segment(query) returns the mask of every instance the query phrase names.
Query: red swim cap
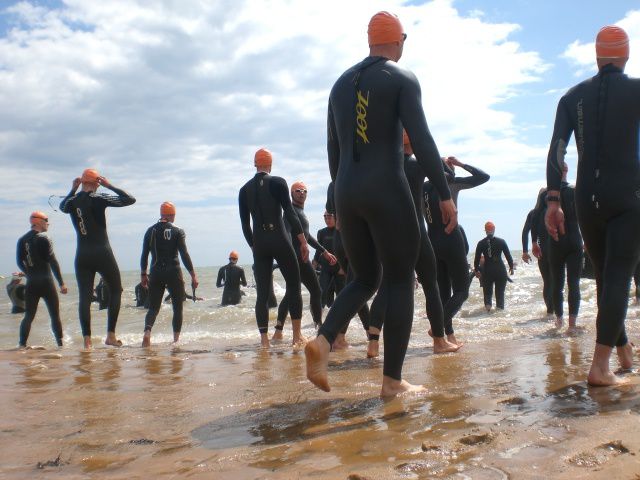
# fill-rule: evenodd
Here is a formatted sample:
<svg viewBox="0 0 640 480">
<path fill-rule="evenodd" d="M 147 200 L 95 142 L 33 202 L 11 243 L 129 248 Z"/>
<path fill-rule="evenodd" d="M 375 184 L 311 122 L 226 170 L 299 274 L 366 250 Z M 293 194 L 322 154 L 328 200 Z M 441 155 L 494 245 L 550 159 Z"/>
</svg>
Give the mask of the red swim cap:
<svg viewBox="0 0 640 480">
<path fill-rule="evenodd" d="M 98 183 L 98 177 L 100 176 L 97 170 L 93 169 L 85 169 L 82 174 L 81 178 L 81 182 L 83 183 L 94 184 Z"/>
<path fill-rule="evenodd" d="M 257 167 L 268 167 L 272 165 L 272 153 L 268 150 L 264 148 L 260 148 L 255 154 L 254 159 L 254 165 Z"/>
<path fill-rule="evenodd" d="M 403 145 L 410 145 L 410 140 L 406 131 L 407 130 L 403 130 Z"/>
<path fill-rule="evenodd" d="M 627 33 L 620 27 L 614 25 L 612 26 L 605 26 L 598 32 L 595 43 L 596 47 L 596 54 L 597 58 L 629 58 L 629 39 Z"/>
<path fill-rule="evenodd" d="M 174 204 L 170 202 L 166 201 L 166 202 L 162 203 L 160 207 L 160 212 L 161 216 L 165 216 L 174 215 L 176 214 L 176 209 Z"/>
<path fill-rule="evenodd" d="M 41 220 L 48 221 L 48 218 L 46 214 L 40 211 L 35 211 L 31 213 L 30 218 L 30 224 L 32 225 L 36 224 L 38 220 Z"/>
<path fill-rule="evenodd" d="M 296 189 L 302 189 L 307 190 L 307 188 L 305 184 L 301 181 L 297 181 L 293 183 L 290 188 L 292 194 Z"/>
<path fill-rule="evenodd" d="M 375 14 L 371 19 L 368 26 L 368 40 L 369 46 L 379 45 L 384 44 L 402 41 L 403 39 L 404 30 L 402 25 L 396 15 L 385 11 L 382 11 Z"/>
<path fill-rule="evenodd" d="M 495 225 L 490 221 L 489 221 L 485 223 L 485 230 L 495 230 Z"/>
</svg>

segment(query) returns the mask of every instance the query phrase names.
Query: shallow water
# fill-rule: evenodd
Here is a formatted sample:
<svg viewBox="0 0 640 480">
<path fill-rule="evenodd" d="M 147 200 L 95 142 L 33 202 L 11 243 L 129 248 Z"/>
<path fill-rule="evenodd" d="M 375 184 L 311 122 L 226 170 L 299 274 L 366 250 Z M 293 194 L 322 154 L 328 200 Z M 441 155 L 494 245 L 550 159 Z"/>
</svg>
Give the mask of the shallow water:
<svg viewBox="0 0 640 480">
<path fill-rule="evenodd" d="M 635 453 L 640 451 L 638 378 L 635 370 L 625 374 L 631 384 L 617 388 L 593 389 L 584 383 L 594 343 L 595 285 L 589 279 L 582 282 L 581 332 L 570 337 L 556 331 L 545 315 L 537 266 L 521 266 L 507 289 L 506 312 L 487 314 L 482 308 L 482 295 L 476 281 L 472 286 L 470 299 L 454 322 L 456 334 L 466 345 L 456 354 L 432 355 L 422 292 L 417 292 L 414 328 L 403 375 L 409 382 L 427 385 L 427 392 L 386 401 L 378 399 L 382 360 L 365 358 L 366 340 L 357 319 L 347 335 L 353 345 L 348 351 L 332 353 L 330 367 L 331 393 L 324 394 L 305 381 L 303 354 L 284 344 L 259 352 L 253 308 L 256 291 L 250 288 L 242 306 L 217 308 L 221 292 L 213 287 L 218 268 L 200 269 L 200 294 L 208 300 L 186 304 L 182 340 L 177 347 L 171 346 L 170 305 L 164 306 L 154 328 L 152 349 L 139 348 L 145 311 L 132 307 L 136 271 L 123 274 L 125 293 L 117 332 L 126 345 L 119 349 L 102 346 L 106 314 L 93 309 L 94 351 L 80 351 L 81 336 L 76 318 L 77 296 L 61 297 L 66 347 L 55 350 L 44 306 L 39 309 L 29 343 L 43 345 L 47 350 L 14 351 L 20 315 L 0 314 L 0 390 L 0 478 L 203 478 L 232 479 L 345 478 L 354 473 L 370 479 L 456 478 L 491 479 L 514 478 L 612 478 L 611 471 L 625 473 L 617 478 L 632 478 L 640 469 Z M 632 340 L 638 329 L 638 308 L 631 304 L 626 327 Z M 308 310 L 303 319 L 305 335 L 314 334 Z"/>
</svg>

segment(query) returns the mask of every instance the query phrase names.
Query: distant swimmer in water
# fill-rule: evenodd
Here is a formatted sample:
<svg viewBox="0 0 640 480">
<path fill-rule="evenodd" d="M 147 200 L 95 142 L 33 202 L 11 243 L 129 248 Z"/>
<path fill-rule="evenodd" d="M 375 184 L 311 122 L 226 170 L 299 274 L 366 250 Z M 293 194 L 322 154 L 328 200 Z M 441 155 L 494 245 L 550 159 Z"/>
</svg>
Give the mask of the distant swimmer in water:
<svg viewBox="0 0 640 480">
<path fill-rule="evenodd" d="M 272 153 L 265 149 L 259 149 L 254 156 L 254 164 L 258 173 L 240 189 L 238 202 L 243 233 L 248 244 L 252 248 L 254 259 L 254 267 L 257 295 L 255 310 L 257 323 L 261 337 L 261 347 L 269 348 L 268 327 L 269 314 L 268 306 L 274 259 L 276 260 L 285 280 L 293 331 L 293 345 L 303 345 L 305 340 L 301 332 L 302 303 L 300 277 L 296 255 L 291 242 L 291 236 L 297 236 L 301 259 L 307 262 L 309 254 L 307 241 L 297 216 L 292 206 L 286 181 L 280 177 L 270 175 L 272 164 Z M 283 211 L 291 228 L 291 235 L 287 232 L 283 220 Z"/>
<path fill-rule="evenodd" d="M 224 287 L 222 297 L 221 305 L 235 305 L 240 303 L 243 292 L 241 291 L 240 286 L 247 286 L 244 269 L 237 265 L 239 254 L 235 250 L 230 252 L 228 259 L 229 263 L 219 269 L 216 284 L 216 288 Z"/>
<path fill-rule="evenodd" d="M 19 239 L 17 245 L 17 265 L 26 275 L 27 280 L 25 295 L 26 311 L 20 326 L 19 341 L 19 347 L 26 348 L 31 326 L 35 316 L 40 298 L 43 298 L 47 307 L 51 321 L 51 328 L 58 346 L 63 346 L 63 334 L 59 311 L 59 302 L 51 271 L 59 285 L 61 294 L 66 294 L 68 290 L 64 282 L 50 241 L 46 234 L 49 225 L 47 215 L 39 211 L 35 211 L 30 216 L 31 230 Z"/>
<path fill-rule="evenodd" d="M 110 288 L 110 298 L 107 317 L 107 336 L 104 344 L 120 347 L 123 343 L 116 338 L 115 330 L 121 305 L 122 286 L 120 272 L 107 235 L 105 212 L 107 207 L 123 207 L 134 204 L 136 199 L 124 191 L 114 186 L 94 169 L 86 169 L 80 177 L 73 180 L 72 189 L 60 204 L 60 210 L 70 215 L 77 237 L 77 248 L 75 262 L 75 269 L 79 292 L 79 315 L 85 349 L 91 348 L 91 318 L 90 307 L 93 295 L 93 287 L 96 273 L 100 273 Z M 116 196 L 96 193 L 100 185 L 114 192 Z M 76 194 L 77 189 L 82 184 L 82 190 Z"/>
<path fill-rule="evenodd" d="M 338 224 L 354 278 L 338 295 L 315 339 L 305 347 L 307 378 L 321 390 L 330 391 L 327 374 L 331 345 L 341 329 L 374 293 L 381 274 L 382 280 L 374 302 L 386 312 L 384 330 L 384 363 L 381 396 L 386 397 L 421 389 L 402 379 L 402 369 L 411 331 L 414 305 L 414 272 L 420 244 L 420 233 L 415 208 L 403 166 L 402 127 L 406 129 L 418 162 L 439 190 L 442 198 L 444 223 L 457 224 L 456 212 L 444 175 L 439 153 L 428 128 L 422 107 L 420 87 L 415 75 L 396 64 L 402 55 L 406 34 L 396 15 L 380 11 L 371 20 L 368 28 L 370 55 L 361 62 L 348 69 L 335 83 L 330 94 L 328 112 L 328 151 L 330 174 L 334 182 Z"/>
<path fill-rule="evenodd" d="M 420 246 L 415 268 L 418 280 L 422 287 L 425 297 L 426 311 L 430 326 L 430 334 L 434 341 L 433 349 L 434 353 L 456 352 L 460 347 L 458 344 L 450 342 L 445 336 L 445 320 L 443 306 L 438 286 L 436 259 L 435 254 L 428 235 L 423 215 L 418 214 L 418 221 L 420 232 Z M 404 155 L 404 169 L 409 185 L 417 214 L 424 210 L 423 185 L 425 178 L 423 171 L 413 155 L 413 151 L 407 134 L 403 131 Z M 367 357 L 378 357 L 379 336 L 385 314 L 377 308 L 371 308 L 371 322 L 369 330 L 369 341 Z M 464 270 L 468 272 L 468 267 Z M 453 336 L 453 331 L 449 332 Z"/>
<path fill-rule="evenodd" d="M 11 313 L 14 314 L 25 313 L 25 292 L 26 288 L 22 281 L 24 274 L 23 272 L 14 272 L 9 283 L 6 286 L 7 293 L 12 303 L 12 308 Z"/>
<path fill-rule="evenodd" d="M 293 182 L 291 189 L 291 194 L 293 209 L 298 218 L 304 234 L 309 245 L 319 252 L 330 265 L 335 265 L 337 262 L 336 258 L 311 235 L 309 231 L 309 222 L 304 211 L 304 207 L 306 200 L 308 191 L 306 185 L 302 182 Z M 309 292 L 311 314 L 317 329 L 322 324 L 322 314 L 321 291 L 318 277 L 309 259 L 304 261 L 297 255 L 301 281 L 305 286 Z M 282 331 L 288 312 L 288 298 L 286 293 L 278 308 L 278 316 L 273 339 L 279 340 L 282 339 Z M 291 239 L 295 250 L 299 252 L 299 246 L 297 241 L 297 237 L 292 235 Z M 285 218 L 285 227 L 290 231 L 290 227 Z"/>
<path fill-rule="evenodd" d="M 506 242 L 502 239 L 494 236 L 495 232 L 495 225 L 491 222 L 486 222 L 485 227 L 486 237 L 478 242 L 475 254 L 474 266 L 474 270 L 481 279 L 484 296 L 484 303 L 487 311 L 491 311 L 494 287 L 495 285 L 496 308 L 504 311 L 504 300 L 506 285 L 509 278 L 501 257 L 503 254 L 509 265 L 509 274 L 513 276 L 513 271 L 514 267 L 513 260 Z M 484 266 L 482 274 L 480 276 L 479 265 L 481 256 L 484 256 Z"/>
<path fill-rule="evenodd" d="M 625 323 L 631 279 L 640 256 L 640 170 L 639 149 L 640 105 L 640 79 L 630 78 L 623 73 L 629 57 L 629 38 L 624 30 L 616 26 L 606 26 L 598 32 L 595 43 L 598 71 L 595 76 L 571 88 L 559 101 L 547 162 L 547 208 L 545 223 L 550 236 L 557 241 L 566 233 L 565 213 L 561 203 L 562 172 L 568 143 L 573 132 L 578 153 L 575 199 L 578 222 L 586 248 L 594 267 L 597 289 L 596 345 L 590 370 L 587 379 L 589 384 L 597 386 L 614 385 L 623 381 L 611 371 L 609 362 L 612 351 L 616 348 L 621 369 L 632 368 L 634 352 L 625 330 Z"/>
<path fill-rule="evenodd" d="M 557 240 L 546 235 L 548 257 L 546 261 L 551 275 L 551 284 L 553 308 L 556 318 L 556 327 L 561 328 L 564 322 L 563 315 L 563 297 L 565 278 L 565 269 L 568 288 L 569 321 L 568 332 L 575 331 L 580 302 L 580 279 L 583 260 L 583 245 L 577 218 L 575 202 L 575 188 L 566 181 L 568 168 L 565 162 L 563 169 L 560 193 L 561 206 L 565 214 L 565 231 Z M 546 204 L 546 198 L 540 198 L 536 209 L 541 209 L 541 204 Z M 543 213 L 534 213 L 534 217 L 545 218 Z M 544 262 L 544 258 L 538 260 Z"/>
<path fill-rule="evenodd" d="M 184 283 L 178 255 L 191 277 L 191 286 L 195 290 L 199 284 L 194 267 L 187 249 L 185 232 L 174 224 L 176 213 L 175 205 L 170 202 L 163 202 L 160 207 L 160 220 L 146 231 L 143 241 L 142 252 L 140 264 L 141 270 L 141 284 L 149 287 L 149 308 L 146 314 L 142 347 L 150 346 L 151 332 L 160 309 L 162 298 L 166 287 L 172 300 L 173 316 L 172 322 L 174 343 L 179 341 L 183 319 Z M 148 258 L 151 252 L 150 275 L 147 274 Z"/>
</svg>

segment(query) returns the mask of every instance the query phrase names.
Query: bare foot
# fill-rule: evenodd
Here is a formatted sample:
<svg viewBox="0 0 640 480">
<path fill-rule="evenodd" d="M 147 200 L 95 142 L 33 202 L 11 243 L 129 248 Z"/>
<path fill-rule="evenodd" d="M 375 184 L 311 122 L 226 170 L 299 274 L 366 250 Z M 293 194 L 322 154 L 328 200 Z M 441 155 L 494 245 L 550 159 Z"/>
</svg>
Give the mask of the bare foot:
<svg viewBox="0 0 640 480">
<path fill-rule="evenodd" d="M 303 334 L 297 333 L 299 334 L 294 334 L 293 338 L 292 345 L 294 349 L 304 347 L 308 341 L 307 338 L 302 335 Z"/>
<path fill-rule="evenodd" d="M 150 347 L 150 342 L 151 332 L 149 331 L 145 331 L 143 336 L 142 345 L 140 345 L 144 348 Z"/>
<path fill-rule="evenodd" d="M 375 358 L 379 356 L 379 340 L 369 340 L 367 350 L 367 358 Z"/>
<path fill-rule="evenodd" d="M 174 338 L 173 343 L 176 344 L 179 342 L 180 332 L 174 332 Z"/>
<path fill-rule="evenodd" d="M 273 334 L 271 340 L 274 344 L 282 342 L 284 337 L 283 336 L 283 330 L 277 329 L 276 329 Z"/>
<path fill-rule="evenodd" d="M 457 347 L 461 347 L 465 344 L 464 343 L 457 340 L 454 333 L 449 335 L 447 335 L 447 341 L 452 344 L 459 346 Z"/>
<path fill-rule="evenodd" d="M 578 327 L 569 325 L 564 333 L 568 336 L 573 336 L 577 334 L 579 332 Z"/>
<path fill-rule="evenodd" d="M 425 386 L 419 385 L 415 385 L 411 384 L 404 380 L 397 380 L 390 377 L 384 376 L 381 390 L 380 397 L 385 398 L 392 397 L 403 394 L 408 393 L 421 392 L 426 390 Z"/>
<path fill-rule="evenodd" d="M 326 392 L 330 392 L 330 387 L 328 383 L 327 372 L 330 346 L 325 337 L 321 335 L 306 344 L 305 348 L 306 368 L 307 378 L 317 387 Z"/>
<path fill-rule="evenodd" d="M 350 346 L 348 342 L 346 340 L 342 339 L 338 339 L 333 343 L 332 350 L 335 351 L 339 351 L 348 349 Z"/>
<path fill-rule="evenodd" d="M 122 342 L 116 338 L 115 333 L 113 332 L 108 332 L 107 336 L 104 343 L 107 345 L 116 347 L 120 347 L 122 346 Z"/>
<path fill-rule="evenodd" d="M 455 352 L 459 350 L 460 346 L 454 343 L 449 342 L 448 340 L 443 337 L 434 337 L 433 340 L 434 340 L 433 351 L 436 354 L 442 353 Z"/>
<path fill-rule="evenodd" d="M 591 368 L 588 375 L 587 381 L 588 385 L 593 386 L 605 386 L 620 385 L 626 383 L 628 380 L 618 377 L 609 370 L 610 369 L 605 370 L 600 368 L 596 365 L 592 364 Z"/>
<path fill-rule="evenodd" d="M 557 317 L 556 315 L 555 324 L 555 325 L 557 329 L 561 329 L 563 326 L 563 317 Z"/>
<path fill-rule="evenodd" d="M 433 335 L 431 327 L 430 329 L 429 327 L 428 334 L 432 339 L 433 337 Z"/>
<path fill-rule="evenodd" d="M 485 310 L 488 312 L 492 311 L 491 310 L 491 305 L 485 305 Z"/>
<path fill-rule="evenodd" d="M 626 370 L 632 368 L 633 364 L 633 356 L 634 350 L 633 352 L 634 343 L 629 342 L 624 346 L 616 348 L 618 356 L 619 363 L 621 368 Z"/>
<path fill-rule="evenodd" d="M 92 341 L 90 336 L 85 336 L 83 337 L 84 345 L 84 349 L 87 350 L 92 349 Z"/>
</svg>

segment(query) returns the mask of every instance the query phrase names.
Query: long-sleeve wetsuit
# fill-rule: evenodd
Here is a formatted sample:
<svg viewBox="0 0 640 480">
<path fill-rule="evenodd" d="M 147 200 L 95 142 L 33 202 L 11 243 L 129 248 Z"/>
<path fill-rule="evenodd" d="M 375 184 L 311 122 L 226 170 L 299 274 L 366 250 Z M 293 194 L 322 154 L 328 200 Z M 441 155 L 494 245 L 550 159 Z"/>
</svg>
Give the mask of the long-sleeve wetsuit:
<svg viewBox="0 0 640 480">
<path fill-rule="evenodd" d="M 383 57 L 368 57 L 348 70 L 335 82 L 330 95 L 328 113 L 328 151 L 330 174 L 335 183 L 335 200 L 342 238 L 354 277 L 337 298 L 320 332 L 331 344 L 340 330 L 374 293 L 382 264 L 382 282 L 376 298 L 385 312 L 384 361 L 383 374 L 391 378 L 400 379 L 412 324 L 414 295 L 414 271 L 419 250 L 420 235 L 416 213 L 403 165 L 402 127 L 407 131 L 417 159 L 426 174 L 437 186 L 443 200 L 450 197 L 437 147 L 429 131 L 422 108 L 420 87 L 415 75 Z"/>
<path fill-rule="evenodd" d="M 341 291 L 345 283 L 345 275 L 340 274 L 340 263 L 332 265 L 324 257 L 318 249 L 313 260 L 318 264 L 320 271 L 319 278 L 319 282 L 322 294 L 321 299 L 322 307 L 332 305 L 334 299 L 334 295 Z M 334 236 L 338 233 L 335 227 L 325 227 L 317 231 L 316 237 L 319 243 L 330 253 L 334 253 Z"/>
<path fill-rule="evenodd" d="M 575 199 L 579 226 L 595 271 L 598 295 L 597 334 L 596 343 L 609 346 L 624 346 L 628 342 L 624 325 L 626 314 L 631 277 L 640 257 L 640 160 L 638 155 L 640 118 L 640 79 L 629 78 L 611 63 L 602 67 L 597 75 L 571 88 L 559 101 L 547 162 L 547 184 L 549 190 L 560 191 L 563 162 L 570 136 L 574 132 L 578 153 Z"/>
<path fill-rule="evenodd" d="M 508 275 L 501 257 L 503 253 L 509 265 L 509 269 L 512 270 L 514 265 L 513 260 L 507 245 L 503 239 L 491 236 L 488 236 L 478 242 L 475 254 L 474 265 L 474 270 L 478 272 L 481 254 L 484 258 L 484 267 L 482 273 L 482 285 L 483 289 L 485 306 L 491 306 L 494 287 L 495 284 L 496 307 L 499 309 L 504 309 L 504 296 Z"/>
<path fill-rule="evenodd" d="M 253 249 L 254 263 L 254 275 L 256 283 L 257 295 L 255 310 L 257 323 L 260 333 L 268 333 L 268 305 L 274 258 L 278 264 L 286 283 L 286 290 L 289 300 L 289 310 L 293 319 L 300 319 L 302 315 L 302 306 L 300 276 L 296 254 L 291 243 L 291 237 L 285 228 L 282 214 L 286 216 L 291 226 L 291 234 L 295 236 L 303 232 L 292 206 L 286 181 L 280 177 L 270 175 L 263 172 L 259 172 L 241 188 L 239 194 L 239 210 L 243 233 L 248 244 Z"/>
<path fill-rule="evenodd" d="M 483 184 L 489 181 L 490 175 L 480 169 L 464 163 L 461 167 L 462 168 L 471 174 L 471 176 L 461 177 L 455 176 L 448 181 L 449 188 L 451 193 L 451 197 L 457 207 L 459 191 L 474 188 Z"/>
<path fill-rule="evenodd" d="M 553 302 L 551 282 L 548 258 L 543 254 L 542 258 L 537 260 L 538 267 L 542 278 L 543 290 L 543 299 L 547 310 L 547 314 L 553 314 Z M 537 231 L 534 227 L 537 220 L 537 215 L 535 207 L 528 214 L 526 218 L 522 233 L 522 245 L 523 253 L 528 253 L 529 235 L 536 236 L 537 238 Z M 532 239 L 532 243 L 536 243 L 536 240 Z"/>
<path fill-rule="evenodd" d="M 111 293 L 107 317 L 107 332 L 115 332 L 121 301 L 122 288 L 120 272 L 107 235 L 105 212 L 107 207 L 121 207 L 132 205 L 137 200 L 126 192 L 113 186 L 108 186 L 116 195 L 99 194 L 82 191 L 76 194 L 73 190 L 62 201 L 59 207 L 62 212 L 69 214 L 77 236 L 77 248 L 75 260 L 75 269 L 79 292 L 79 316 L 83 336 L 91 336 L 91 319 L 90 306 L 93 296 L 93 286 L 96 273 L 100 273 L 108 285 Z"/>
<path fill-rule="evenodd" d="M 301 281 L 305 286 L 309 292 L 310 302 L 310 309 L 313 321 L 318 327 L 322 322 L 322 307 L 321 298 L 322 294 L 318 278 L 310 260 L 304 262 L 300 256 L 300 244 L 297 236 L 293 235 L 291 227 L 285 217 L 285 227 L 291 234 L 291 239 L 296 255 L 298 263 Z M 293 208 L 308 244 L 318 252 L 322 253 L 326 249 L 309 233 L 309 222 L 304 212 L 304 208 L 298 205 L 292 204 Z M 286 292 L 278 307 L 278 311 L 277 322 L 275 328 L 282 331 L 287 316 L 289 313 L 289 302 Z"/>
<path fill-rule="evenodd" d="M 149 308 L 145 318 L 145 331 L 151 331 L 160 309 L 165 287 L 171 296 L 173 313 L 172 322 L 173 332 L 178 333 L 182 330 L 183 314 L 184 283 L 178 255 L 188 272 L 194 274 L 194 267 L 187 249 L 185 232 L 180 228 L 167 221 L 160 221 L 148 228 L 143 239 L 142 251 L 140 265 L 142 274 L 147 272 L 149 252 L 151 255 L 151 263 L 149 277 Z"/>
<path fill-rule="evenodd" d="M 247 287 L 247 282 L 245 276 L 244 269 L 233 262 L 229 262 L 227 265 L 220 268 L 218 274 L 216 285 L 217 288 L 224 287 L 222 297 L 221 305 L 235 305 L 240 303 L 242 295 L 240 288 L 241 285 Z"/>
<path fill-rule="evenodd" d="M 17 244 L 16 259 L 18 267 L 26 273 L 25 307 L 25 314 L 20 326 L 19 346 L 26 346 L 32 323 L 35 316 L 40 298 L 44 298 L 51 320 L 51 328 L 58 345 L 62 346 L 62 327 L 59 312 L 59 302 L 57 292 L 53 281 L 52 272 L 59 285 L 64 285 L 59 265 L 55 256 L 52 245 L 46 234 L 31 230 L 19 239 Z"/>
</svg>

